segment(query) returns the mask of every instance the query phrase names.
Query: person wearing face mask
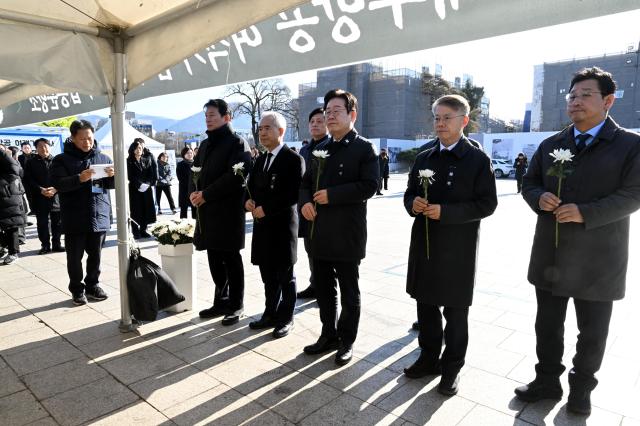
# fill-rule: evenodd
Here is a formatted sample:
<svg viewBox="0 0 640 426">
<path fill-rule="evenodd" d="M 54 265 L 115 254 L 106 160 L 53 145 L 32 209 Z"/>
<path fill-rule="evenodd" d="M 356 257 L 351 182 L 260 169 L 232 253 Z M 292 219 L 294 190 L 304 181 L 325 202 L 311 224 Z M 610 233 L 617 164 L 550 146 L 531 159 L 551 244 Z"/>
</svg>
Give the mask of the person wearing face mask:
<svg viewBox="0 0 640 426">
<path fill-rule="evenodd" d="M 105 300 L 108 296 L 99 284 L 101 256 L 101 250 L 110 227 L 111 205 L 107 190 L 115 188 L 114 176 L 115 172 L 110 158 L 101 152 L 93 137 L 94 129 L 90 122 L 83 120 L 75 120 L 70 126 L 71 138 L 64 144 L 62 153 L 54 157 L 51 167 L 51 185 L 58 190 L 63 233 L 65 237 L 67 268 L 69 277 L 69 290 L 72 295 L 72 300 L 75 305 L 85 305 L 88 299 L 95 301 Z M 95 172 L 91 165 L 105 165 L 104 170 L 105 177 L 93 179 Z M 83 279 L 82 258 L 87 253 L 86 274 Z"/>
<path fill-rule="evenodd" d="M 528 166 L 528 162 L 526 157 L 523 153 L 519 153 L 517 157 L 514 162 L 515 177 L 517 182 L 517 192 L 520 193 L 522 189 L 522 183 L 524 175 Z"/>
<path fill-rule="evenodd" d="M 61 223 L 59 198 L 57 189 L 52 186 L 50 169 L 54 158 L 50 153 L 50 142 L 43 137 L 34 142 L 37 154 L 26 163 L 25 176 L 25 183 L 32 193 L 32 207 L 36 215 L 38 236 L 41 243 L 39 254 L 45 254 L 51 252 L 64 252 L 65 248 L 61 245 Z"/>
<path fill-rule="evenodd" d="M 150 158 L 144 156 L 144 146 L 137 138 L 130 146 L 128 150 L 129 155 L 127 159 L 127 169 L 129 184 L 129 195 L 130 209 L 132 222 L 131 226 L 133 235 L 135 239 L 148 238 L 151 236 L 147 231 L 147 226 L 156 221 L 156 214 L 153 196 L 152 186 L 155 180 L 154 173 L 154 168 Z"/>
</svg>

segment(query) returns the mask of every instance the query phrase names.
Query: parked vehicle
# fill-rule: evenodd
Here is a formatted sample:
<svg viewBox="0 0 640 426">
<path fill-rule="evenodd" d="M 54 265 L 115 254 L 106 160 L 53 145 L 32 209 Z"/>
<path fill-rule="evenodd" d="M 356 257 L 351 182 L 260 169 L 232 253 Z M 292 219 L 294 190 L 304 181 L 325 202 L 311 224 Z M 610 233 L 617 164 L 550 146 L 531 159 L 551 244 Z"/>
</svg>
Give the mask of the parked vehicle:
<svg viewBox="0 0 640 426">
<path fill-rule="evenodd" d="M 497 178 L 510 177 L 515 176 L 515 171 L 512 164 L 507 160 L 495 159 L 491 159 L 494 170 L 495 176 Z"/>
</svg>

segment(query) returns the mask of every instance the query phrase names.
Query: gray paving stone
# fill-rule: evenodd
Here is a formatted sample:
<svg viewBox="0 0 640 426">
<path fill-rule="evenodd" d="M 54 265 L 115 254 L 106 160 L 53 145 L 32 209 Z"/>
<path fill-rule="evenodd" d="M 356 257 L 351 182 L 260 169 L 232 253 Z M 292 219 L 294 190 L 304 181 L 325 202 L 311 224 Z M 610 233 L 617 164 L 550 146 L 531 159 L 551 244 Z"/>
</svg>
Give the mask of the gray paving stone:
<svg viewBox="0 0 640 426">
<path fill-rule="evenodd" d="M 48 327 L 40 327 L 18 334 L 0 338 L 0 353 L 6 355 L 31 349 L 56 342 L 62 340 L 60 336 Z"/>
<path fill-rule="evenodd" d="M 204 392 L 219 385 L 219 381 L 195 368 L 190 366 L 183 366 L 162 374 L 155 375 L 146 379 L 130 385 L 130 388 L 155 408 L 161 411 L 167 408 Z"/>
<path fill-rule="evenodd" d="M 515 398 L 514 389 L 521 384 L 519 383 L 497 375 L 473 368 L 468 368 L 465 373 L 461 378 L 459 391 L 458 395 L 466 399 L 513 416 L 522 409 L 524 403 Z"/>
<path fill-rule="evenodd" d="M 131 353 L 151 345 L 151 343 L 145 340 L 134 332 L 120 333 L 111 337 L 104 338 L 98 341 L 77 347 L 88 356 L 97 361 L 105 362 L 111 359 Z"/>
<path fill-rule="evenodd" d="M 189 426 L 197 424 L 208 424 L 224 426 L 248 425 L 257 426 L 289 426 L 294 425 L 281 416 L 255 402 L 224 384 L 218 386 L 203 393 L 173 406 L 163 412 L 175 423 L 182 426 Z"/>
<path fill-rule="evenodd" d="M 476 405 L 463 419 L 458 425 L 461 426 L 509 426 L 518 425 L 519 420 L 511 416 L 481 405 Z M 524 426 L 524 422 L 520 422 L 523 426 Z"/>
<path fill-rule="evenodd" d="M 101 322 L 89 325 L 84 324 L 80 327 L 70 329 L 63 332 L 63 337 L 74 345 L 79 346 L 85 345 L 93 342 L 100 341 L 108 337 L 117 336 L 121 334 L 118 321 L 108 320 L 105 319 L 104 322 Z"/>
<path fill-rule="evenodd" d="M 93 426 L 155 426 L 159 425 L 168 426 L 175 424 L 164 415 L 147 403 L 141 401 L 128 406 L 120 408 L 116 411 L 108 414 L 98 419 L 93 420 L 89 423 Z"/>
<path fill-rule="evenodd" d="M 0 368 L 0 398 L 26 389 L 22 382 L 10 368 Z"/>
<path fill-rule="evenodd" d="M 9 426 L 18 425 L 24 425 L 49 416 L 45 410 L 29 391 L 24 390 L 20 392 L 14 393 L 0 398 L 0 424 Z"/>
<path fill-rule="evenodd" d="M 7 362 L 19 375 L 23 375 L 48 368 L 71 360 L 83 357 L 83 353 L 65 341 L 61 340 L 53 343 L 41 346 L 21 352 L 9 354 L 4 357 Z"/>
<path fill-rule="evenodd" d="M 587 416 L 577 415 L 567 412 L 566 407 L 566 398 L 561 401 L 555 401 L 545 400 L 527 404 L 519 415 L 519 419 L 533 424 L 540 425 L 552 424 L 556 426 L 591 425 L 595 426 L 606 425 L 619 425 L 622 420 L 622 416 L 593 406 L 591 415 Z"/>
<path fill-rule="evenodd" d="M 60 425 L 77 425 L 91 420 L 133 403 L 139 398 L 129 390 L 109 376 L 88 384 L 65 392 L 42 401 L 42 403 Z"/>
<path fill-rule="evenodd" d="M 245 354 L 247 349 L 234 344 L 232 341 L 223 337 L 216 337 L 203 343 L 189 347 L 174 354 L 191 365 L 203 371 L 213 368 L 225 362 Z"/>
<path fill-rule="evenodd" d="M 39 319 L 32 315 L 28 315 L 20 318 L 13 319 L 3 323 L 2 327 L 0 327 L 0 339 L 10 338 L 10 336 L 13 336 L 37 329 L 45 326 Z"/>
<path fill-rule="evenodd" d="M 162 349 L 156 346 L 149 346 L 106 362 L 100 362 L 101 366 L 123 383 L 130 384 L 154 375 L 172 370 L 185 364 L 182 360 Z"/>
<path fill-rule="evenodd" d="M 446 397 L 437 393 L 436 388 L 440 378 L 432 377 L 433 378 L 408 381 L 405 385 L 397 389 L 385 398 L 374 405 L 397 416 L 416 424 L 431 424 L 440 425 L 457 424 L 474 407 L 475 403 L 456 396 L 452 397 Z"/>
<path fill-rule="evenodd" d="M 81 358 L 32 373 L 23 376 L 23 380 L 38 399 L 42 400 L 54 395 L 92 382 L 104 377 L 108 374 L 105 370 L 94 364 L 87 358 Z"/>
<path fill-rule="evenodd" d="M 45 417 L 47 418 L 40 419 L 34 422 L 28 424 L 28 426 L 57 426 L 60 424 L 51 417 Z"/>
<path fill-rule="evenodd" d="M 302 425 L 341 425 L 356 426 L 360 425 L 365 426 L 374 425 L 402 425 L 405 421 L 375 406 L 363 402 L 359 399 L 347 394 L 343 394 L 304 419 L 299 423 Z"/>
<path fill-rule="evenodd" d="M 272 382 L 252 392 L 247 396 L 265 407 L 269 408 L 295 424 L 329 402 L 336 398 L 341 394 L 338 390 L 310 378 L 300 373 L 293 374 Z"/>
</svg>

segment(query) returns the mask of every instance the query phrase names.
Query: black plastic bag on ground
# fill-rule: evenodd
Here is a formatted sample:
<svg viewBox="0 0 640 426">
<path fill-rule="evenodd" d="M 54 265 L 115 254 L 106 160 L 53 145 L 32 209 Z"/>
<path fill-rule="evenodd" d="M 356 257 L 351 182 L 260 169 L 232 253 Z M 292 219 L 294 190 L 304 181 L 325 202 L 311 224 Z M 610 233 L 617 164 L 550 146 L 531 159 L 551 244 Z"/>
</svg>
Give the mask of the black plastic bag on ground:
<svg viewBox="0 0 640 426">
<path fill-rule="evenodd" d="M 133 250 L 129 260 L 130 260 L 127 276 L 127 285 L 129 296 L 129 304 L 132 315 L 139 321 L 155 321 L 158 311 L 162 310 L 181 302 L 185 300 L 185 297 L 179 293 L 173 281 L 160 267 L 150 260 L 140 255 L 140 250 Z"/>
</svg>

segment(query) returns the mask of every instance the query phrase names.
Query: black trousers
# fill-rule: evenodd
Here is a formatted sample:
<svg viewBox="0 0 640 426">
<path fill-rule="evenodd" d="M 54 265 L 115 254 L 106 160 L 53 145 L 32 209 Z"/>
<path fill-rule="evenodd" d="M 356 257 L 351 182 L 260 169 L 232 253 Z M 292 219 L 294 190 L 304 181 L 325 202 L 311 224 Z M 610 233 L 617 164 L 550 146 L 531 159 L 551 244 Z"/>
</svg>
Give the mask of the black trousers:
<svg viewBox="0 0 640 426">
<path fill-rule="evenodd" d="M 304 239 L 303 237 L 304 247 L 308 257 L 310 275 L 309 280 L 309 286 L 310 288 L 314 288 L 314 275 L 313 260 L 310 254 L 310 247 L 311 241 L 309 237 L 305 237 Z"/>
<path fill-rule="evenodd" d="M 417 302 L 418 323 L 420 327 L 418 340 L 421 350 L 421 357 L 435 365 L 439 360 L 442 367 L 442 375 L 456 375 L 464 365 L 468 342 L 468 317 L 469 307 L 443 307 L 442 313 L 439 306 L 431 305 Z M 440 358 L 442 347 L 443 336 L 444 336 L 445 348 Z M 443 330 L 442 318 L 443 314 L 447 322 Z"/>
<path fill-rule="evenodd" d="M 359 277 L 359 267 L 360 261 L 339 262 L 313 259 L 316 296 L 320 311 L 320 317 L 322 324 L 322 335 L 329 338 L 339 337 L 344 345 L 352 345 L 356 339 L 360 317 L 361 301 L 358 283 Z M 337 314 L 338 302 L 337 288 L 339 284 L 340 291 L 341 312 L 339 318 Z"/>
<path fill-rule="evenodd" d="M 13 255 L 20 252 L 19 247 L 19 232 L 20 228 L 13 228 L 0 230 L 0 245 L 6 248 L 9 255 Z"/>
<path fill-rule="evenodd" d="M 191 211 L 192 219 L 197 219 L 197 214 L 196 207 L 191 205 L 186 205 L 188 206 L 181 206 L 180 209 L 180 218 L 187 218 L 188 216 L 188 209 L 191 208 Z"/>
<path fill-rule="evenodd" d="M 175 205 L 173 197 L 171 191 L 171 186 L 156 186 L 156 203 L 159 210 L 161 207 L 161 203 L 162 195 L 163 191 L 165 193 L 169 203 L 170 207 L 171 210 L 175 210 Z"/>
<path fill-rule="evenodd" d="M 265 308 L 263 316 L 274 319 L 277 325 L 284 325 L 292 321 L 295 307 L 296 297 L 296 282 L 294 278 L 293 268 L 293 264 L 274 264 L 267 263 L 259 265 L 262 280 L 265 287 Z"/>
<path fill-rule="evenodd" d="M 36 212 L 37 228 L 38 237 L 43 248 L 60 247 L 61 245 L 61 217 L 59 211 L 44 210 Z"/>
<path fill-rule="evenodd" d="M 215 287 L 214 306 L 221 307 L 230 313 L 243 309 L 244 287 L 244 271 L 242 259 L 239 251 L 231 251 L 207 250 L 208 261 L 211 274 Z"/>
<path fill-rule="evenodd" d="M 520 193 L 522 189 L 523 180 L 523 176 L 525 175 L 516 175 L 517 188 L 517 192 Z"/>
<path fill-rule="evenodd" d="M 99 284 L 100 270 L 101 252 L 106 236 L 106 232 L 87 232 L 85 233 L 69 233 L 65 234 L 66 255 L 67 261 L 67 267 L 69 278 L 69 290 L 72 294 L 76 294 L 85 290 L 85 288 L 91 288 Z M 86 267 L 86 272 L 83 285 L 83 276 L 82 259 L 85 253 L 87 254 Z"/>
<path fill-rule="evenodd" d="M 604 354 L 612 310 L 613 302 L 588 301 L 574 298 L 574 303 L 579 331 L 576 348 L 576 354 L 573 359 L 573 369 L 570 382 L 591 389 L 598 385 L 594 375 L 600 368 Z M 536 288 L 537 310 L 535 327 L 536 335 L 536 353 L 539 361 L 535 368 L 537 375 L 544 377 L 559 377 L 565 369 L 562 360 L 564 349 L 564 325 L 569 297 L 555 296 L 550 292 Z"/>
</svg>

